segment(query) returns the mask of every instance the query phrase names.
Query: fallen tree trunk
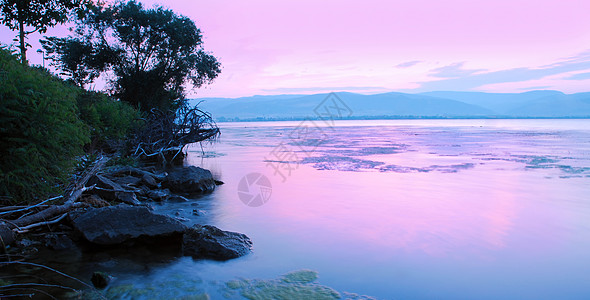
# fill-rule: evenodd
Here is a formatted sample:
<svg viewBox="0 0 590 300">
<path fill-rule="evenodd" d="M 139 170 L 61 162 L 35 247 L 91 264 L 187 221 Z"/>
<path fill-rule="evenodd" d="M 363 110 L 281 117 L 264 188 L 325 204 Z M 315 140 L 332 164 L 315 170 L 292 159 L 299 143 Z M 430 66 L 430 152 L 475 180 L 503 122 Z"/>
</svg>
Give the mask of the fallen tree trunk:
<svg viewBox="0 0 590 300">
<path fill-rule="evenodd" d="M 11 223 L 18 227 L 20 231 L 20 227 L 43 221 L 51 218 L 57 215 L 62 214 L 68 212 L 72 209 L 82 207 L 88 205 L 84 203 L 75 203 L 75 201 L 81 196 L 84 191 L 89 190 L 94 187 L 89 188 L 83 188 L 75 192 L 65 204 L 61 205 L 53 205 L 48 208 L 41 211 L 35 214 L 13 221 Z"/>
<path fill-rule="evenodd" d="M 13 231 L 18 232 L 23 230 L 22 227 L 26 227 L 37 223 L 43 225 L 43 222 L 51 222 L 50 219 L 56 216 L 65 214 L 66 213 L 73 209 L 88 205 L 84 203 L 76 203 L 76 200 L 78 200 L 84 192 L 92 189 L 96 186 L 86 187 L 85 186 L 89 179 L 99 171 L 109 159 L 105 157 L 101 157 L 95 162 L 94 166 L 79 179 L 66 194 L 67 195 L 66 200 L 63 205 L 51 205 L 37 213 L 14 220 L 6 220 L 7 222 L 15 227 Z M 40 204 L 48 201 L 54 199 L 54 198 L 41 202 Z M 39 207 L 39 205 L 32 205 L 31 207 Z"/>
</svg>

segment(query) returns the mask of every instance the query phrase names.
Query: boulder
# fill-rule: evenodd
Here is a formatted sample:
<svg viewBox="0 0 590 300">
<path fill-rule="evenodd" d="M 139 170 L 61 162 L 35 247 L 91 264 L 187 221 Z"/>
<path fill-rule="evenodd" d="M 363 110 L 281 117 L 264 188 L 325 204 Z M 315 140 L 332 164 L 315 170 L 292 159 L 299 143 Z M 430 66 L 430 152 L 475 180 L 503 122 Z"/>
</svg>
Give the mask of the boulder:
<svg viewBox="0 0 590 300">
<path fill-rule="evenodd" d="M 0 247 L 4 247 L 11 244 L 15 242 L 15 235 L 13 231 L 11 229 L 6 223 L 2 222 L 1 224 L 0 222 Z"/>
<path fill-rule="evenodd" d="M 218 260 L 226 260 L 239 257 L 247 254 L 251 251 L 252 243 L 250 239 L 245 235 L 240 233 L 225 231 L 213 226 L 207 225 L 203 226 L 199 225 L 195 225 L 186 231 L 183 237 L 182 247 L 184 255 L 192 256 L 194 258 L 206 258 Z"/>
<path fill-rule="evenodd" d="M 89 211 L 71 216 L 71 221 L 74 228 L 87 240 L 92 243 L 103 245 L 110 245 L 119 244 L 129 240 L 140 238 L 145 238 L 151 240 L 160 238 L 180 236 L 186 229 L 186 226 L 174 219 L 167 216 L 156 214 L 152 212 L 146 207 L 138 206 L 119 205 L 87 210 Z"/>
<path fill-rule="evenodd" d="M 101 175 L 93 175 L 88 181 L 86 185 L 86 186 L 90 186 L 95 185 L 99 188 L 111 190 L 124 190 L 124 188 L 119 184 Z"/>
<path fill-rule="evenodd" d="M 147 173 L 142 176 L 141 181 L 144 184 L 148 187 L 151 188 L 157 188 L 158 186 L 158 184 L 155 178 L 151 175 Z"/>
<path fill-rule="evenodd" d="M 203 193 L 212 192 L 216 187 L 214 180 L 210 171 L 198 167 L 190 166 L 190 167 L 171 170 L 162 183 L 162 186 L 168 188 L 173 192 L 186 193 L 192 194 L 197 193 Z"/>
</svg>

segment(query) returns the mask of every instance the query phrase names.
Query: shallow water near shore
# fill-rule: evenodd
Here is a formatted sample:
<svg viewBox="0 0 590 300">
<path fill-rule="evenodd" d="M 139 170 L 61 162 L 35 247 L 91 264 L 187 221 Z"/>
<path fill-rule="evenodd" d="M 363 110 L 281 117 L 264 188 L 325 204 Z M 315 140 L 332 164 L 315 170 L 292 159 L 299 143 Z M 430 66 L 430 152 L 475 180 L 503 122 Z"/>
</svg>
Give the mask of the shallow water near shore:
<svg viewBox="0 0 590 300">
<path fill-rule="evenodd" d="M 221 123 L 222 137 L 214 144 L 190 147 L 186 164 L 209 168 L 216 178 L 225 182 L 212 193 L 193 200 L 198 204 L 176 203 L 154 206 L 157 212 L 184 218 L 187 225 L 201 223 L 247 234 L 254 241 L 253 253 L 241 258 L 220 262 L 171 255 L 158 257 L 148 249 L 123 256 L 88 255 L 72 259 L 77 267 L 70 272 L 86 277 L 92 270 L 103 269 L 117 277 L 105 293 L 111 297 L 125 299 L 199 297 L 238 299 L 256 299 L 292 297 L 291 292 L 322 292 L 327 298 L 374 299 L 587 299 L 590 293 L 590 120 L 377 120 L 373 121 L 337 121 L 333 124 L 291 122 Z M 272 187 L 249 185 L 246 194 L 262 194 L 266 203 L 246 206 L 240 181 L 251 172 L 268 177 Z M 299 270 L 313 279 L 303 282 L 287 282 L 284 275 Z M 201 211 L 199 217 L 192 214 L 194 207 Z M 301 126 L 307 126 L 307 133 L 302 135 Z"/>
</svg>

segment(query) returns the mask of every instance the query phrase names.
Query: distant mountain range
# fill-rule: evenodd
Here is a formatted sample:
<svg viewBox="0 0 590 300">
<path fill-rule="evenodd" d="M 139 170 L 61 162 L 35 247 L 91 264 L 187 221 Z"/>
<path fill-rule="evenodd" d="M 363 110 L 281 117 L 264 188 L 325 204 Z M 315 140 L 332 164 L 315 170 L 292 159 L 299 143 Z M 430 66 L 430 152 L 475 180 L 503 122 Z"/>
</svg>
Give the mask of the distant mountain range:
<svg viewBox="0 0 590 300">
<path fill-rule="evenodd" d="M 345 118 L 354 119 L 395 118 L 590 118 L 590 93 L 565 94 L 561 92 L 544 90 L 521 93 L 446 92 L 430 92 L 415 94 L 400 93 L 394 92 L 371 95 L 366 95 L 344 92 L 334 93 L 348 108 Z M 207 98 L 190 100 L 194 104 L 201 102 L 200 107 L 204 110 L 209 112 L 219 121 L 256 120 L 282 120 L 310 118 L 315 118 L 316 114 L 314 111 L 330 94 L 315 94 L 313 95 L 289 95 L 257 96 L 237 98 Z"/>
</svg>

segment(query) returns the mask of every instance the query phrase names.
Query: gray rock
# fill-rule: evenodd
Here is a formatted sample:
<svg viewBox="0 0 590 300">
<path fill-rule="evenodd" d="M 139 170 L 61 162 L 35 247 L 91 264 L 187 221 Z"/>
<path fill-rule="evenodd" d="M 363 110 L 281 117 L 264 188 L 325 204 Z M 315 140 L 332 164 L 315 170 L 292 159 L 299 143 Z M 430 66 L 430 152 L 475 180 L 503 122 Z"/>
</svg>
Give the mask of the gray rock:
<svg viewBox="0 0 590 300">
<path fill-rule="evenodd" d="M 113 190 L 124 190 L 124 188 L 119 184 L 101 175 L 93 175 L 88 181 L 86 185 L 86 186 L 90 186 L 95 185 L 100 188 L 104 189 Z"/>
<path fill-rule="evenodd" d="M 146 193 L 146 197 L 147 197 L 155 201 L 160 202 L 165 200 L 169 198 L 170 196 L 170 194 L 168 190 L 151 190 Z"/>
<path fill-rule="evenodd" d="M 118 201 L 126 204 L 133 205 L 137 205 L 142 204 L 137 198 L 134 192 L 126 190 L 120 189 L 122 190 L 115 190 L 96 187 L 91 192 L 95 194 L 104 199 L 111 201 Z"/>
<path fill-rule="evenodd" d="M 214 180 L 210 171 L 198 167 L 190 166 L 191 167 L 177 169 L 170 171 L 166 179 L 162 182 L 162 186 L 168 188 L 173 192 L 188 193 L 203 193 L 212 192 L 216 187 Z"/>
<path fill-rule="evenodd" d="M 141 203 L 137 198 L 135 194 L 135 193 L 127 191 L 116 192 L 116 197 L 120 202 L 131 205 L 140 205 Z"/>
<path fill-rule="evenodd" d="M 144 238 L 152 240 L 160 238 L 179 236 L 186 230 L 186 226 L 170 217 L 153 213 L 148 208 L 139 206 L 118 205 L 95 209 L 91 209 L 84 213 L 72 217 L 72 226 L 88 241 L 96 244 L 105 245 L 110 245 L 119 244 L 131 239 Z"/>
<path fill-rule="evenodd" d="M 213 226 L 207 225 L 203 226 L 199 225 L 195 225 L 186 231 L 183 237 L 183 254 L 197 258 L 208 258 L 218 260 L 226 260 L 239 257 L 247 254 L 251 251 L 252 243 L 250 239 L 245 235 L 240 233 L 225 231 Z"/>
<path fill-rule="evenodd" d="M 143 175 L 141 179 L 142 183 L 146 185 L 147 187 L 152 188 L 156 188 L 158 187 L 158 183 L 154 177 L 147 173 Z"/>
<path fill-rule="evenodd" d="M 53 250 L 62 250 L 75 249 L 76 246 L 73 242 L 67 235 L 63 234 L 62 234 L 51 233 L 46 235 L 45 240 L 45 246 Z"/>
<path fill-rule="evenodd" d="M 122 186 L 138 186 L 142 180 L 143 179 L 133 176 L 124 176 L 122 177 L 116 177 L 112 179 L 114 182 Z"/>
</svg>

